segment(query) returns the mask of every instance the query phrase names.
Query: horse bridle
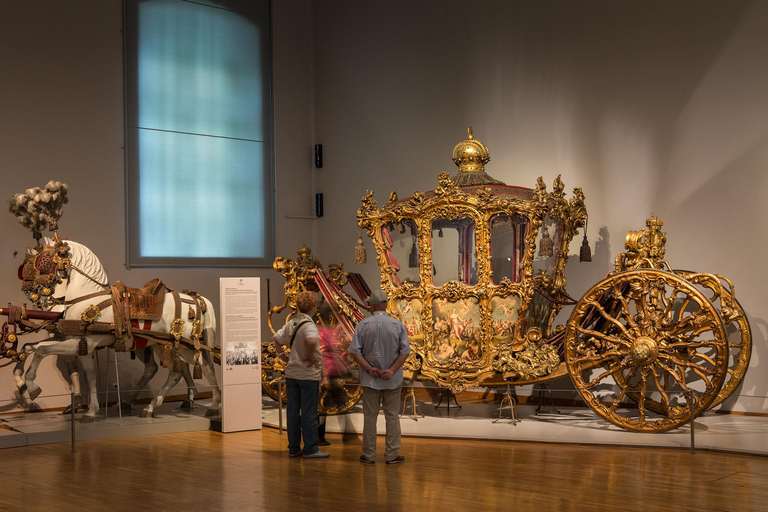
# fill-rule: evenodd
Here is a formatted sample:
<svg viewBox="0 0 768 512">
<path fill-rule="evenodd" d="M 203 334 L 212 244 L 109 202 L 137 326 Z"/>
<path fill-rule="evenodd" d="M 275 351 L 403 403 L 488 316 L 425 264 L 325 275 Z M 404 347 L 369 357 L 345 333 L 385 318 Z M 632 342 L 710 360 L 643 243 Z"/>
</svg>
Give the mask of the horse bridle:
<svg viewBox="0 0 768 512">
<path fill-rule="evenodd" d="M 22 281 L 22 291 L 32 303 L 41 309 L 47 309 L 62 302 L 63 298 L 52 297 L 55 287 L 66 279 L 69 268 L 75 268 L 70 265 L 69 246 L 62 239 L 54 239 L 52 244 L 42 246 L 38 245 L 33 252 L 27 253 L 23 264 L 19 270 L 19 277 Z M 85 276 L 92 280 L 89 276 Z"/>
</svg>

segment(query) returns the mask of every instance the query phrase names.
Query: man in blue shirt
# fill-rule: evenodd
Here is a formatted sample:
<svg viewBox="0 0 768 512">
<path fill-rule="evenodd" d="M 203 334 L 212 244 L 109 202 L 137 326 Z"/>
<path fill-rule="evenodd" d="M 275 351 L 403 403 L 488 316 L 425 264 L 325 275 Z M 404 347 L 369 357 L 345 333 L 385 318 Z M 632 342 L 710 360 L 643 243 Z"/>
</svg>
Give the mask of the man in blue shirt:
<svg viewBox="0 0 768 512">
<path fill-rule="evenodd" d="M 386 439 L 385 460 L 387 464 L 394 464 L 403 462 L 405 458 L 397 453 L 400 448 L 401 436 L 399 417 L 400 398 L 403 378 L 402 366 L 411 350 L 405 325 L 400 321 L 389 316 L 386 311 L 388 300 L 387 295 L 380 290 L 375 290 L 369 299 L 373 314 L 357 324 L 349 350 L 360 368 L 364 422 L 361 462 L 369 464 L 375 463 L 376 453 L 377 419 L 380 405 L 383 406 L 386 424 Z"/>
</svg>

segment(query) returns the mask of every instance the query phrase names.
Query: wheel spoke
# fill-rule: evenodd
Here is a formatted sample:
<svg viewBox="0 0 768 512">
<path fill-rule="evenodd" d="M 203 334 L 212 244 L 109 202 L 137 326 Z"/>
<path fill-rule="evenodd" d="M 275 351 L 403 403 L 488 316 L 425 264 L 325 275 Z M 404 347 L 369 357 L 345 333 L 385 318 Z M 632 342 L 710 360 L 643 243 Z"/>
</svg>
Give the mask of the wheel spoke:
<svg viewBox="0 0 768 512">
<path fill-rule="evenodd" d="M 577 331 L 588 336 L 594 337 L 605 341 L 610 342 L 615 345 L 618 345 L 626 347 L 630 347 L 631 343 L 620 338 L 617 338 L 601 332 L 581 327 L 576 327 Z"/>
<path fill-rule="evenodd" d="M 665 371 L 667 375 L 672 377 L 681 387 L 687 390 L 687 387 L 685 383 L 684 374 L 678 374 L 676 370 L 667 365 L 663 363 L 659 360 L 658 365 Z"/>
<path fill-rule="evenodd" d="M 592 356 L 588 355 L 574 358 L 573 362 L 577 364 L 588 363 L 593 363 L 602 364 L 608 361 L 612 360 L 616 360 L 625 356 L 626 355 L 616 350 L 612 350 L 601 354 L 596 354 Z"/>
<path fill-rule="evenodd" d="M 599 375 L 590 382 L 588 383 L 584 383 L 585 388 L 590 389 L 600 384 L 602 380 L 606 378 L 614 375 L 618 372 L 624 369 L 633 364 L 630 360 L 626 360 L 621 362 L 617 365 L 611 369 Z"/>
<path fill-rule="evenodd" d="M 710 348 L 717 348 L 719 344 L 716 340 L 712 339 L 706 339 L 708 340 L 689 341 L 687 342 L 679 341 L 666 345 L 670 349 L 687 349 Z"/>
<path fill-rule="evenodd" d="M 709 380 L 709 376 L 710 377 L 715 374 L 715 369 L 708 369 L 701 365 L 690 361 L 682 360 L 668 355 L 668 359 L 674 364 L 680 367 L 690 368 L 691 370 L 704 380 Z"/>
<path fill-rule="evenodd" d="M 669 396 L 668 398 L 666 383 L 663 387 L 661 384 L 658 373 L 654 367 L 651 372 L 653 377 L 653 381 L 657 389 L 661 395 L 661 406 L 664 411 L 669 411 Z M 667 374 L 665 372 L 665 380 Z"/>
<path fill-rule="evenodd" d="M 614 288 L 615 295 L 621 304 L 624 312 L 624 318 L 626 319 L 630 329 L 639 333 L 638 327 L 635 321 L 633 320 L 629 305 L 624 296 L 623 290 L 619 290 L 617 285 L 615 285 Z"/>
<path fill-rule="evenodd" d="M 603 318 L 609 322 L 613 323 L 616 326 L 624 333 L 625 337 L 630 338 L 634 338 L 630 334 L 626 329 L 624 325 L 614 318 L 608 314 L 600 304 L 594 301 L 590 301 L 588 304 L 596 308 Z"/>
<path fill-rule="evenodd" d="M 680 290 L 675 288 L 668 299 L 664 294 L 661 294 L 662 303 L 666 306 L 665 307 L 660 317 L 665 318 L 671 314 L 674 303 Z"/>
</svg>

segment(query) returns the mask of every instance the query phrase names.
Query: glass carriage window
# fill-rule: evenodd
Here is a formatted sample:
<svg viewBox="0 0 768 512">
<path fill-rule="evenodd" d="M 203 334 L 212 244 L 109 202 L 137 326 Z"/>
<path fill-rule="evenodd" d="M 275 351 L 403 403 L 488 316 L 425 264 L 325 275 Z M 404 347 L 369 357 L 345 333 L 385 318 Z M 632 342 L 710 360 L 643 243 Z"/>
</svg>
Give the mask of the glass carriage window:
<svg viewBox="0 0 768 512">
<path fill-rule="evenodd" d="M 458 281 L 468 285 L 476 285 L 478 281 L 478 272 L 475 233 L 475 223 L 470 217 L 466 216 L 455 219 L 436 218 L 431 223 L 433 275 L 432 281 L 435 286 L 441 286 L 451 281 Z"/>
<path fill-rule="evenodd" d="M 272 181 L 270 23 L 269 0 L 217 0 L 125 0 L 126 95 L 126 201 L 128 213 L 128 263 L 132 266 L 180 265 L 197 266 L 235 266 L 270 265 L 273 258 L 273 188 Z"/>
<path fill-rule="evenodd" d="M 506 213 L 495 214 L 491 219 L 491 228 L 490 249 L 492 261 L 492 279 L 494 284 L 499 284 L 505 277 L 515 283 L 521 280 L 521 263 L 525 253 L 525 238 L 527 226 L 527 219 L 519 214 L 512 216 Z"/>
<path fill-rule="evenodd" d="M 550 276 L 554 275 L 555 266 L 557 262 L 557 257 L 560 251 L 561 243 L 563 238 L 564 226 L 561 218 L 553 218 L 547 215 L 544 219 L 536 239 L 536 251 L 534 256 L 533 267 L 534 272 L 537 273 L 542 270 L 546 272 Z"/>
<path fill-rule="evenodd" d="M 397 287 L 406 282 L 419 283 L 418 231 L 414 219 L 404 219 L 398 222 L 390 223 L 382 227 L 382 235 L 387 246 L 386 255 L 387 259 L 394 271 L 394 283 Z"/>
</svg>

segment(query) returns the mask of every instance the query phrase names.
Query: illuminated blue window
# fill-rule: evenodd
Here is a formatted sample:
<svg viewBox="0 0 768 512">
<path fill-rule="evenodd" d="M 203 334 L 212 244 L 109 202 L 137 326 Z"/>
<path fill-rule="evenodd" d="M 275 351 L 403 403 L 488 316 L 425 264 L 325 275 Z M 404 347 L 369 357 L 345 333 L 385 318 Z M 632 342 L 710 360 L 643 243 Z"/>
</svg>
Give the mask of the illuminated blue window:
<svg viewBox="0 0 768 512">
<path fill-rule="evenodd" d="M 126 77 L 126 153 L 128 228 L 128 264 L 132 266 L 236 266 L 271 265 L 273 257 L 273 208 L 269 2 L 262 0 L 128 0 L 125 5 Z"/>
</svg>

